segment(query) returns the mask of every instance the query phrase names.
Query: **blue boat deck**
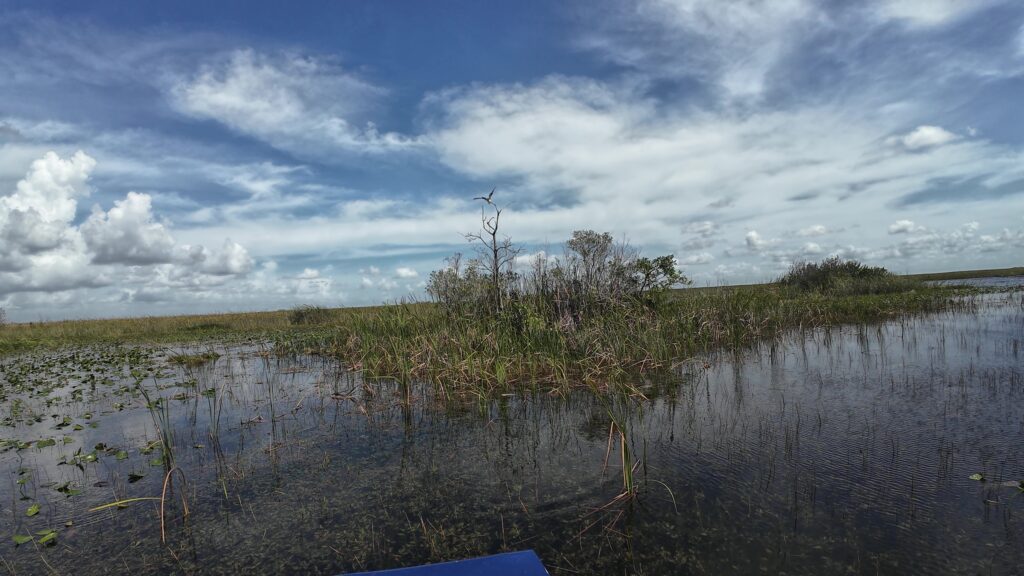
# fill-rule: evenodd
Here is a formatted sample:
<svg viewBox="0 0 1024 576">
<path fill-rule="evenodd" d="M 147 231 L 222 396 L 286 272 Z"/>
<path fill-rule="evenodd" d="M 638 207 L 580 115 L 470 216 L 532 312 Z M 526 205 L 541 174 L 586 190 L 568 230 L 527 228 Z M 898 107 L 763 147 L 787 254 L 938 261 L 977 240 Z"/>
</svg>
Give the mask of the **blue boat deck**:
<svg viewBox="0 0 1024 576">
<path fill-rule="evenodd" d="M 548 576 L 548 573 L 538 557 L 531 549 L 527 551 L 512 552 L 478 558 L 372 572 L 359 573 L 351 576 L 385 575 L 391 576 Z"/>
</svg>

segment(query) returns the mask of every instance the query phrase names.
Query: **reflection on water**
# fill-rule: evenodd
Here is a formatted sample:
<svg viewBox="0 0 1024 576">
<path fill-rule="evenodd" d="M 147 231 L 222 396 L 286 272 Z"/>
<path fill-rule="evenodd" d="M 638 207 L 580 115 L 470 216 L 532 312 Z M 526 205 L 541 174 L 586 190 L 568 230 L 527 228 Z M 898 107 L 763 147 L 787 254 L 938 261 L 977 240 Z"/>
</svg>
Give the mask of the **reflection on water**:
<svg viewBox="0 0 1024 576">
<path fill-rule="evenodd" d="M 1005 277 L 996 277 L 970 278 L 953 280 L 933 281 L 934 284 L 950 286 L 972 286 L 990 288 L 1014 288 L 1024 286 L 1024 276 L 1009 276 Z"/>
<path fill-rule="evenodd" d="M 160 435 L 127 370 L 147 362 L 111 357 L 83 366 L 89 352 L 48 365 L 44 358 L 3 361 L 7 450 L 0 455 L 5 526 L 0 551 L 5 567 L 18 573 L 285 573 L 332 573 L 399 566 L 526 548 L 535 549 L 553 574 L 794 573 L 1012 573 L 1024 565 L 1024 494 L 1015 486 L 1024 476 L 1024 302 L 1018 293 L 989 296 L 977 314 L 928 316 L 873 326 L 799 332 L 741 354 L 720 356 L 671 382 L 645 383 L 645 398 L 604 398 L 581 392 L 564 397 L 535 394 L 456 404 L 437 402 L 425 386 L 365 382 L 321 358 L 276 359 L 253 349 L 229 349 L 216 362 L 193 368 L 173 368 L 158 354 L 142 384 L 164 404 L 173 429 L 174 460 L 188 483 L 175 482 L 166 512 L 167 546 L 161 544 L 158 501 L 143 501 L 90 513 L 88 508 L 130 497 L 160 497 L 166 466 L 141 450 Z M 612 501 L 623 489 L 621 444 L 608 435 L 615 421 L 636 464 L 637 497 Z M 32 534 L 46 528 L 60 529 L 56 546 L 14 545 L 11 534 Z M 17 448 L 14 442 L 58 439 L 54 446 Z M 37 516 L 25 515 L 33 502 L 42 505 Z M 190 513 L 183 517 L 180 495 L 185 494 Z"/>
</svg>

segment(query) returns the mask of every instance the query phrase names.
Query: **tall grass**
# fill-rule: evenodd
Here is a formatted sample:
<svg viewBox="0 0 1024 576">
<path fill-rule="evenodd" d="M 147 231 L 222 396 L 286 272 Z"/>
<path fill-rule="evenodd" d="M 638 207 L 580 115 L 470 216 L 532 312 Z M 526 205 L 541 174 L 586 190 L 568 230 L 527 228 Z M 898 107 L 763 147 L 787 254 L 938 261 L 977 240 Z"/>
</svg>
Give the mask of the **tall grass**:
<svg viewBox="0 0 1024 576">
<path fill-rule="evenodd" d="M 680 361 L 716 347 L 738 347 L 779 335 L 783 330 L 887 319 L 900 315 L 972 307 L 962 290 L 924 286 L 903 292 L 845 295 L 799 292 L 778 284 L 746 288 L 713 290 L 686 290 L 674 292 L 662 306 L 611 306 L 599 314 L 584 317 L 570 327 L 556 319 L 535 315 L 522 322 L 509 320 L 507 315 L 489 316 L 453 314 L 441 305 L 404 303 L 357 313 L 340 314 L 333 324 L 316 330 L 283 334 L 275 341 L 276 352 L 324 354 L 340 358 L 351 368 L 363 370 L 366 376 L 426 380 L 436 383 L 446 395 L 488 395 L 496 389 L 527 385 L 562 390 L 576 386 L 604 387 L 630 385 L 638 374 L 668 370 Z"/>
</svg>

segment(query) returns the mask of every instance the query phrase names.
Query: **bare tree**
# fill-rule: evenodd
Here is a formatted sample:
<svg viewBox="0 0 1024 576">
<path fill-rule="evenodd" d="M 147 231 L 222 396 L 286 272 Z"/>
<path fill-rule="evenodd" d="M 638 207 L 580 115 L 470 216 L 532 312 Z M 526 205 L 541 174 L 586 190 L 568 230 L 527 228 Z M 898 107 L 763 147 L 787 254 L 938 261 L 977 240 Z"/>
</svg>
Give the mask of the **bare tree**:
<svg viewBox="0 0 1024 576">
<path fill-rule="evenodd" d="M 500 312 L 504 305 L 504 299 L 506 288 L 504 280 L 511 280 L 514 275 L 513 267 L 514 261 L 520 251 L 512 246 L 511 239 L 507 237 L 499 238 L 500 219 L 503 209 L 493 202 L 493 197 L 496 189 L 492 189 L 488 195 L 477 197 L 472 200 L 482 200 L 486 205 L 481 207 L 481 231 L 464 234 L 467 241 L 479 244 L 478 248 L 483 261 L 487 263 L 490 286 L 490 296 L 494 313 Z M 511 281 L 507 285 L 513 285 Z"/>
</svg>

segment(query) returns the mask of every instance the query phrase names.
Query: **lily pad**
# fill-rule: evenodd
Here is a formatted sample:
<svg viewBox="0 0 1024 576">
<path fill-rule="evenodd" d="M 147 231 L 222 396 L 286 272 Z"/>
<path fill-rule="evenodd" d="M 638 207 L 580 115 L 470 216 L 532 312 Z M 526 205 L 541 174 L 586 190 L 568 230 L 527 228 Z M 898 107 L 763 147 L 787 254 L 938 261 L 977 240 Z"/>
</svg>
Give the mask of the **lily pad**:
<svg viewBox="0 0 1024 576">
<path fill-rule="evenodd" d="M 36 503 L 27 508 L 26 515 L 30 517 L 34 516 L 38 514 L 40 510 L 40 504 Z"/>
<path fill-rule="evenodd" d="M 970 474 L 969 479 L 977 481 L 985 481 L 985 477 L 980 473 L 975 473 L 971 475 Z"/>
<path fill-rule="evenodd" d="M 57 536 L 56 530 L 48 529 L 36 533 L 41 536 L 38 542 L 45 545 L 55 543 Z"/>
<path fill-rule="evenodd" d="M 30 542 L 34 539 L 32 536 L 15 534 L 12 538 L 16 545 L 21 545 Z"/>
</svg>

